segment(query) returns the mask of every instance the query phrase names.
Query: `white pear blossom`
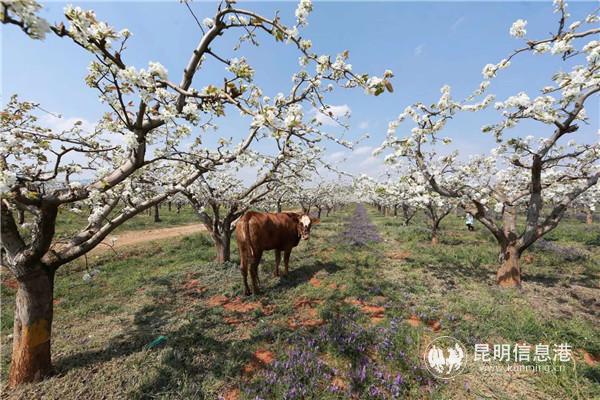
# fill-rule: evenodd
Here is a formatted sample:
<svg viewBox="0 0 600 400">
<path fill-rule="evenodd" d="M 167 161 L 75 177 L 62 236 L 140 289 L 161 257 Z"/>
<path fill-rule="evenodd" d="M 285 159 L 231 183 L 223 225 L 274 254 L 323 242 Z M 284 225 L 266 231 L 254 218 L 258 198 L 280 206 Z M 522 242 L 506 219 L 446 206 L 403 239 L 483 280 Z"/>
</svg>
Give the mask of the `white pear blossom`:
<svg viewBox="0 0 600 400">
<path fill-rule="evenodd" d="M 150 62 L 149 65 L 148 72 L 152 75 L 157 77 L 161 79 L 167 79 L 167 70 L 164 66 L 157 62 Z"/>
<path fill-rule="evenodd" d="M 526 34 L 526 30 L 525 28 L 527 24 L 527 20 L 519 19 L 513 23 L 509 31 L 510 35 L 517 38 L 523 38 Z"/>
<path fill-rule="evenodd" d="M 9 192 L 16 183 L 17 181 L 17 177 L 15 173 L 10 171 L 4 170 L 0 170 L 0 194 L 4 194 Z"/>
<path fill-rule="evenodd" d="M 297 21 L 298 25 L 302 26 L 307 24 L 307 18 L 310 13 L 311 12 L 313 7 L 312 2 L 311 0 L 300 0 L 295 12 L 295 14 Z"/>
<path fill-rule="evenodd" d="M 207 17 L 205 17 L 202 23 L 206 28 L 211 29 L 214 25 L 214 20 L 211 18 Z"/>
<path fill-rule="evenodd" d="M 573 50 L 573 47 L 570 41 L 571 40 L 562 39 L 564 40 L 559 40 L 555 42 L 551 48 L 551 53 L 554 54 L 561 54 L 569 52 Z"/>
</svg>

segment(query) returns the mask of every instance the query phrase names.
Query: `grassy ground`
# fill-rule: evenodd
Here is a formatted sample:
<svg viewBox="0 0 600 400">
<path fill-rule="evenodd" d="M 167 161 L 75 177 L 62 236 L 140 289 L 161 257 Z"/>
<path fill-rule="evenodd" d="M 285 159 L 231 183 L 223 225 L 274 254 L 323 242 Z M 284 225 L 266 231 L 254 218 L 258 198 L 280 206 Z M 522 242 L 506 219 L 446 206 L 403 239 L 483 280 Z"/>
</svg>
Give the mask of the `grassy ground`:
<svg viewBox="0 0 600 400">
<path fill-rule="evenodd" d="M 496 245 L 480 225 L 474 233 L 466 231 L 461 220 L 453 216 L 444 221 L 440 245 L 430 246 L 427 232 L 418 220 L 406 228 L 395 218 L 368 212 L 383 241 L 360 247 L 344 244 L 339 237 L 354 210 L 354 206 L 323 219 L 312 233 L 312 238 L 293 251 L 289 276 L 274 279 L 272 253 L 264 259 L 260 270 L 264 296 L 238 299 L 243 289 L 236 263 L 220 266 L 211 262 L 215 254 L 206 235 L 144 245 L 115 255 L 105 253 L 93 261 L 100 271 L 91 282 L 83 282 L 83 264 L 75 262 L 58 272 L 52 349 L 56 375 L 43 382 L 11 391 L 4 389 L 3 398 L 93 399 L 108 398 L 312 398 L 325 399 L 366 398 L 405 398 L 584 399 L 600 397 L 600 367 L 591 367 L 581 360 L 583 352 L 600 355 L 598 286 L 600 250 L 600 226 L 567 221 L 548 237 L 557 245 L 578 249 L 579 258 L 568 253 L 534 250 L 525 256 L 523 290 L 499 290 L 493 283 L 496 261 Z M 446 334 L 461 340 L 471 351 L 474 343 L 571 343 L 577 360 L 558 372 L 483 372 L 472 362 L 460 376 L 448 382 L 435 380 L 421 367 L 420 356 L 429 339 Z M 13 290 L 2 286 L 2 376 L 6 376 L 9 361 Z M 159 337 L 159 345 L 147 346 Z"/>
<path fill-rule="evenodd" d="M 150 214 L 145 214 L 139 215 L 129 220 L 115 230 L 115 234 L 124 231 L 147 229 L 157 229 L 169 226 L 200 223 L 198 218 L 190 206 L 181 207 L 180 213 L 176 213 L 176 207 L 173 205 L 170 212 L 166 204 L 161 204 L 159 215 L 161 221 L 157 223 L 154 220 L 153 208 Z M 56 238 L 69 237 L 85 227 L 88 215 L 84 212 L 77 214 L 76 213 L 61 209 L 57 218 L 60 222 L 57 226 Z"/>
</svg>

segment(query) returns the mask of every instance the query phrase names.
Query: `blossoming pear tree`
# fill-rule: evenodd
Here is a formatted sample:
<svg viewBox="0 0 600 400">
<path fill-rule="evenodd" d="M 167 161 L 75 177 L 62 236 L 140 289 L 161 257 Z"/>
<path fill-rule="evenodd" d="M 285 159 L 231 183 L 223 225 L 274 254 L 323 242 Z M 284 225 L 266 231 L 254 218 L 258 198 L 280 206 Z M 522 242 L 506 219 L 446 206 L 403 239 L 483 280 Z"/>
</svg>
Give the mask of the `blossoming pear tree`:
<svg viewBox="0 0 600 400">
<path fill-rule="evenodd" d="M 340 182 L 326 181 L 319 184 L 321 185 L 319 199 L 316 206 L 317 208 L 317 215 L 320 219 L 323 210 L 325 210 L 325 215 L 328 216 L 333 212 L 352 202 L 353 197 L 351 185 Z"/>
<path fill-rule="evenodd" d="M 358 200 L 374 205 L 381 212 L 383 208 L 384 201 L 383 196 L 385 193 L 385 187 L 379 183 L 372 177 L 365 174 L 363 174 L 353 179 L 353 190 Z"/>
<path fill-rule="evenodd" d="M 577 198 L 574 202 L 574 206 L 576 210 L 585 212 L 585 218 L 586 224 L 591 225 L 594 221 L 594 214 L 597 210 L 600 203 L 600 185 L 595 185 L 589 189 Z"/>
<path fill-rule="evenodd" d="M 429 105 L 418 103 L 408 107 L 389 125 L 388 136 L 376 154 L 387 148 L 394 151 L 385 158 L 388 163 L 395 164 L 406 158 L 422 172 L 432 189 L 442 196 L 456 199 L 493 234 L 500 248 L 500 266 L 497 271 L 497 281 L 501 286 L 512 287 L 521 285 L 520 257 L 533 243 L 556 227 L 575 200 L 598 183 L 600 176 L 600 148 L 596 134 L 585 124 L 587 120 L 585 109 L 588 104 L 597 105 L 597 96 L 600 89 L 600 42 L 596 40 L 599 32 L 597 13 L 590 14 L 584 20 L 570 22 L 566 4 L 561 0 L 555 0 L 555 11 L 559 16 L 558 26 L 555 32 L 542 39 L 526 39 L 526 21 L 517 20 L 510 29 L 510 33 L 518 39 L 524 39 L 524 45 L 496 64 L 487 64 L 483 70 L 484 80 L 476 91 L 463 101 L 453 100 L 448 85 L 442 88 L 439 102 Z M 531 97 L 524 91 L 494 104 L 500 114 L 500 120 L 482 127 L 483 131 L 494 135 L 497 143 L 490 156 L 479 156 L 467 161 L 460 161 L 456 151 L 438 153 L 440 145 L 449 145 L 453 140 L 441 136 L 447 122 L 462 112 L 476 112 L 488 107 L 494 100 L 494 96 L 486 95 L 491 81 L 513 62 L 529 54 L 539 57 L 555 58 L 573 64 L 568 71 L 567 66 L 550 77 L 553 83 L 543 88 L 538 96 Z M 526 121 L 535 136 L 517 137 L 504 133 Z M 400 136 L 395 133 L 405 119 L 411 119 L 414 125 L 409 136 Z M 524 222 L 521 229 L 516 223 L 519 210 L 523 210 Z M 499 222 L 493 216 L 495 210 L 503 216 Z"/>
<path fill-rule="evenodd" d="M 334 207 L 344 203 L 340 196 L 346 193 L 343 186 L 334 183 L 323 179 L 315 182 L 318 177 L 316 177 L 311 183 L 311 184 L 301 188 L 296 194 L 296 199 L 304 213 L 310 213 L 312 209 L 318 218 L 321 218 L 324 209 L 328 215 Z"/>
<path fill-rule="evenodd" d="M 298 194 L 302 189 L 302 186 L 306 179 L 310 179 L 310 174 L 306 174 L 305 171 L 295 171 L 291 174 L 288 174 L 288 178 L 284 181 L 280 181 L 273 188 L 266 197 L 265 200 L 266 209 L 275 212 L 283 212 L 291 207 L 293 207 L 297 204 Z"/>
<path fill-rule="evenodd" d="M 215 246 L 216 254 L 216 262 L 220 264 L 230 261 L 230 254 L 231 236 L 235 227 L 234 222 L 251 207 L 259 204 L 269 191 L 269 178 L 261 177 L 255 184 L 245 187 L 242 181 L 224 170 L 217 170 L 203 176 L 192 185 L 182 192 L 186 195 L 200 220 L 210 234 Z"/>
<path fill-rule="evenodd" d="M 389 215 L 391 213 L 394 217 L 398 217 L 398 211 L 400 208 L 404 226 L 409 225 L 419 209 L 419 204 L 414 192 L 414 183 L 409 175 L 401 175 L 398 177 L 389 176 L 387 181 L 383 183 L 377 188 L 377 192 L 382 200 L 380 202 L 382 206 L 384 213 Z"/>
<path fill-rule="evenodd" d="M 422 210 L 427 218 L 431 234 L 431 244 L 439 244 L 439 231 L 442 220 L 455 208 L 457 203 L 454 199 L 443 197 L 430 188 L 426 180 L 419 171 L 410 172 L 400 168 L 398 173 L 393 176 L 388 176 L 386 181 L 380 183 L 364 174 L 356 180 L 356 186 L 364 201 L 368 201 L 375 204 L 385 215 L 389 215 L 389 210 L 393 210 L 393 215 L 397 217 L 397 208 L 402 207 L 404 223 L 407 226 L 418 211 Z"/>
<path fill-rule="evenodd" d="M 431 188 L 427 183 L 426 179 L 420 172 L 415 172 L 409 176 L 410 183 L 407 188 L 411 198 L 410 202 L 415 208 L 423 210 L 429 223 L 431 238 L 431 244 L 435 245 L 439 243 L 439 235 L 440 225 L 443 219 L 450 214 L 451 211 L 456 208 L 456 200 L 452 198 L 442 196 Z"/>
<path fill-rule="evenodd" d="M 415 198 L 412 192 L 412 185 L 413 185 L 408 176 L 401 176 L 400 178 L 389 182 L 387 188 L 391 196 L 393 196 L 394 201 L 393 208 L 393 215 L 398 216 L 398 210 L 400 208 L 404 226 L 408 226 L 418 211 L 418 204 L 415 203 Z"/>
<path fill-rule="evenodd" d="M 302 0 L 297 8 L 295 26 L 285 26 L 277 15 L 271 18 L 234 6 L 233 2 L 221 3 L 212 17 L 204 19 L 201 35 L 178 82 L 173 81 L 165 67 L 158 62 L 149 62 L 146 68 L 140 69 L 128 64 L 125 55 L 132 33 L 127 29 L 118 30 L 97 18 L 95 12 L 68 5 L 64 11 L 64 21 L 52 25 L 38 14 L 42 6 L 34 0 L 0 1 L 0 22 L 18 28 L 33 39 L 43 39 L 48 35 L 60 36 L 91 57 L 85 84 L 96 91 L 107 111 L 92 131 L 77 123 L 66 131 L 56 131 L 40 125 L 39 117 L 44 111 L 39 105 L 13 97 L 2 112 L 0 174 L 3 264 L 13 273 L 18 283 L 16 301 L 12 359 L 8 381 L 11 386 L 43 378 L 51 372 L 51 342 L 53 282 L 56 270 L 61 266 L 89 252 L 125 221 L 182 190 L 208 171 L 234 161 L 254 143 L 290 134 L 297 140 L 311 143 L 328 138 L 303 108 L 303 103 L 320 112 L 327 112 L 326 94 L 337 86 L 363 89 L 374 96 L 390 88 L 388 71 L 382 79 L 353 73 L 345 51 L 334 58 L 313 53 L 311 41 L 300 36 L 299 29 L 305 25 L 312 6 L 310 0 Z M 240 44 L 257 45 L 260 34 L 296 48 L 300 55 L 300 70 L 293 75 L 292 86 L 288 93 L 267 97 L 254 81 L 255 70 L 244 57 L 228 57 L 216 53 L 213 46 L 225 31 L 240 31 Z M 253 120 L 241 139 L 222 138 L 215 148 L 206 148 L 201 139 L 202 130 L 212 127 L 212 120 L 231 111 L 239 112 Z M 60 244 L 54 239 L 58 210 L 82 210 L 84 205 L 92 208 L 88 219 L 74 236 Z M 196 88 L 191 84 L 208 62 L 223 64 L 224 75 L 207 86 Z M 24 210 L 33 219 L 31 231 L 21 231 L 13 219 L 16 210 Z"/>
<path fill-rule="evenodd" d="M 284 186 L 286 182 L 295 175 L 290 171 L 306 171 L 313 168 L 315 163 L 321 156 L 321 151 L 316 147 L 305 146 L 306 142 L 300 141 L 294 142 L 291 132 L 278 139 L 279 152 L 274 155 L 260 154 L 255 151 L 247 152 L 234 163 L 230 164 L 225 168 L 220 168 L 205 175 L 181 192 L 186 196 L 214 241 L 217 254 L 216 261 L 221 264 L 230 260 L 230 254 L 231 236 L 235 227 L 235 221 L 251 208 L 268 208 L 268 199 L 271 192 L 278 186 Z M 244 167 L 249 168 L 256 172 L 257 177 L 251 184 L 247 185 L 235 175 Z"/>
</svg>

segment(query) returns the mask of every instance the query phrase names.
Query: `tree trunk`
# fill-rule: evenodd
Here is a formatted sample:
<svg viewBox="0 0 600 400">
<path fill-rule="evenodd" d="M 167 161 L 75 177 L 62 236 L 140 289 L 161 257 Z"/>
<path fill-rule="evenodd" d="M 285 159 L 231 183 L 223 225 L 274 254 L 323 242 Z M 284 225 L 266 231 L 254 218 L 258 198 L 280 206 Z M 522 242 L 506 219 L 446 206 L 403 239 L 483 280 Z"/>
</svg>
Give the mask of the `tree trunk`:
<svg viewBox="0 0 600 400">
<path fill-rule="evenodd" d="M 332 208 L 328 207 L 326 209 L 326 216 L 328 217 L 330 214 L 331 209 Z"/>
<path fill-rule="evenodd" d="M 412 218 L 414 214 L 412 216 L 410 213 L 409 207 L 403 204 L 402 209 L 404 221 L 404 225 L 407 226 L 409 225 Z"/>
<path fill-rule="evenodd" d="M 520 287 L 521 283 L 520 256 L 520 252 L 516 246 L 510 244 L 503 247 L 500 257 L 502 263 L 497 272 L 497 283 L 503 287 Z"/>
<path fill-rule="evenodd" d="M 12 356 L 8 380 L 9 386 L 14 387 L 23 383 L 38 381 L 49 375 L 52 369 L 51 360 L 51 328 L 53 316 L 53 290 L 54 272 L 47 273 L 39 267 L 34 273 L 18 281 L 18 285 L 15 302 L 15 308 Z"/>
<path fill-rule="evenodd" d="M 586 224 L 592 224 L 593 222 L 593 215 L 592 210 L 588 208 L 587 210 L 586 208 Z"/>
<path fill-rule="evenodd" d="M 25 214 L 24 210 L 19 209 L 18 212 L 18 223 L 19 225 L 23 225 L 25 222 Z"/>
<path fill-rule="evenodd" d="M 398 215 L 398 206 L 396 205 L 394 205 L 393 209 L 393 213 L 394 217 L 397 217 Z"/>
<path fill-rule="evenodd" d="M 432 227 L 431 236 L 431 244 L 433 245 L 437 245 L 439 242 L 438 234 L 438 230 L 437 226 L 433 226 L 435 227 Z"/>
<path fill-rule="evenodd" d="M 230 249 L 231 237 L 231 232 L 224 231 L 221 235 L 213 235 L 213 239 L 215 243 L 216 253 L 217 253 L 216 257 L 216 261 L 218 264 L 222 264 L 226 262 L 230 261 L 230 257 L 231 253 Z"/>
<path fill-rule="evenodd" d="M 166 204 L 168 204 L 168 211 L 171 212 L 172 210 L 172 202 L 170 201 Z"/>
<path fill-rule="evenodd" d="M 282 205 L 280 201 L 278 201 L 277 204 L 277 212 L 280 213 L 282 212 Z"/>
<path fill-rule="evenodd" d="M 503 226 L 503 230 L 505 235 L 509 241 L 515 240 L 517 236 L 515 232 L 516 232 L 516 210 L 514 206 L 504 206 L 502 212 Z"/>
<path fill-rule="evenodd" d="M 154 222 L 156 223 L 161 222 L 160 217 L 159 211 L 159 207 L 158 204 L 155 204 L 154 207 Z"/>
<path fill-rule="evenodd" d="M 321 218 L 322 208 L 320 207 L 318 207 L 317 218 L 321 219 L 319 218 Z"/>
</svg>

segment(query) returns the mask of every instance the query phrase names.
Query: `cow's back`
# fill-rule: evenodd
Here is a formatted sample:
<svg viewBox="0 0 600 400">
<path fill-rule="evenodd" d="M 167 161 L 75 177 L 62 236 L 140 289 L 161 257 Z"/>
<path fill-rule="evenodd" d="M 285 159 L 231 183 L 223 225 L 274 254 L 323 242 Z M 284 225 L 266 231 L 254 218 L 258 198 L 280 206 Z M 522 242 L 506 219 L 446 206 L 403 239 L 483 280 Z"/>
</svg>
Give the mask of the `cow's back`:
<svg viewBox="0 0 600 400">
<path fill-rule="evenodd" d="M 299 236 L 297 230 L 297 226 L 299 215 L 294 213 L 265 213 L 250 211 L 243 215 L 236 225 L 236 237 L 239 247 L 250 250 L 249 246 L 252 246 L 252 252 L 276 249 L 281 250 L 290 249 L 299 243 Z"/>
</svg>

